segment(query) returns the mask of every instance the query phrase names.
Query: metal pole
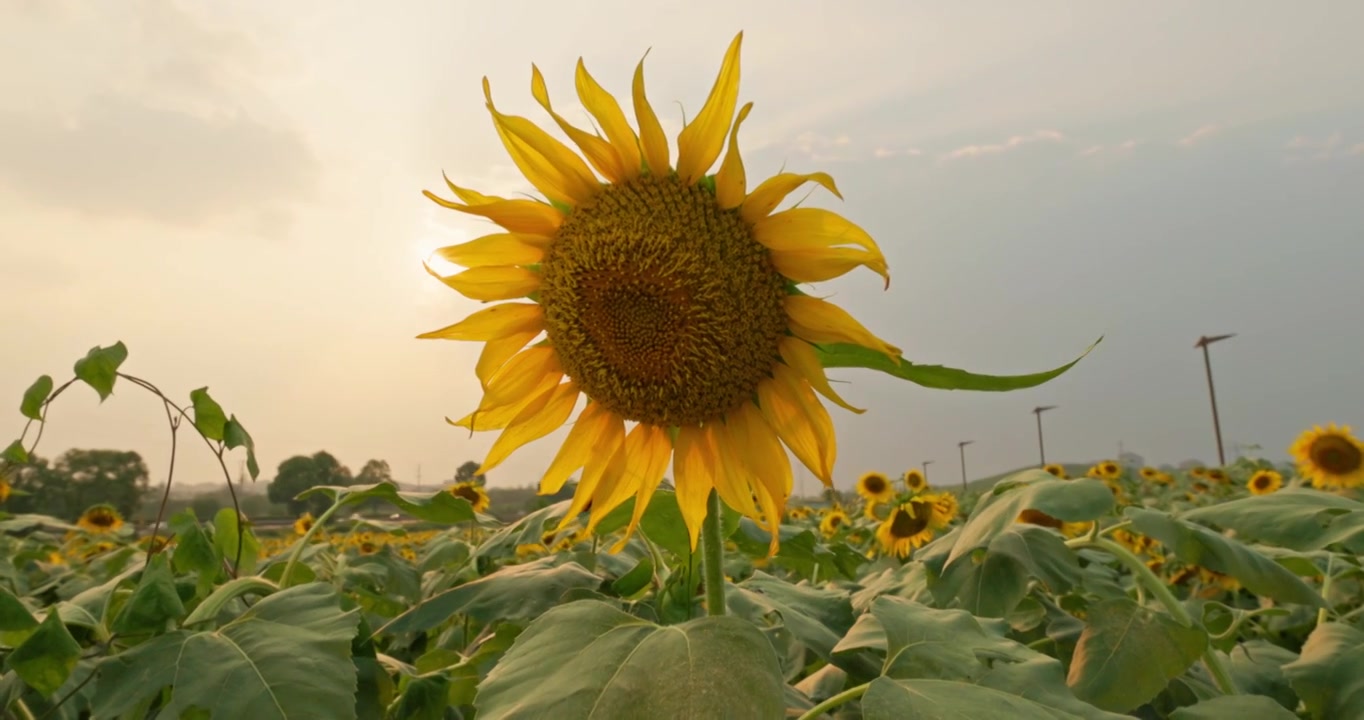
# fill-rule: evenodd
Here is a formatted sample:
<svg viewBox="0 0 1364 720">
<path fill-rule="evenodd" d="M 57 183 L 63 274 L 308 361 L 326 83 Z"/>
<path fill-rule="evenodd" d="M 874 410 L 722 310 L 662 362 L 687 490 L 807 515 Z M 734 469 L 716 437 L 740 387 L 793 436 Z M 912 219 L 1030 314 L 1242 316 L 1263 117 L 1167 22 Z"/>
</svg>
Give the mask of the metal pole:
<svg viewBox="0 0 1364 720">
<path fill-rule="evenodd" d="M 1039 406 L 1034 408 L 1032 412 L 1035 414 L 1036 418 L 1039 449 L 1039 453 L 1042 467 L 1046 465 L 1041 414 L 1046 411 L 1053 409 L 1059 406 Z"/>
<path fill-rule="evenodd" d="M 921 466 L 924 478 L 926 484 L 928 480 L 928 475 L 927 466 L 933 463 L 933 460 L 926 460 L 921 462 Z"/>
<path fill-rule="evenodd" d="M 1205 362 L 1205 369 L 1208 385 L 1215 434 L 1218 452 L 1219 466 L 1226 466 L 1224 449 L 1220 427 L 1220 421 L 1217 406 L 1208 346 L 1215 342 L 1234 337 L 1234 333 L 1212 337 L 1202 336 L 1194 347 L 1201 347 Z"/>
<path fill-rule="evenodd" d="M 962 485 L 962 494 L 965 495 L 967 491 L 967 477 L 965 465 L 965 460 L 964 447 L 974 442 L 975 441 L 962 441 L 958 443 L 960 456 Z"/>
</svg>

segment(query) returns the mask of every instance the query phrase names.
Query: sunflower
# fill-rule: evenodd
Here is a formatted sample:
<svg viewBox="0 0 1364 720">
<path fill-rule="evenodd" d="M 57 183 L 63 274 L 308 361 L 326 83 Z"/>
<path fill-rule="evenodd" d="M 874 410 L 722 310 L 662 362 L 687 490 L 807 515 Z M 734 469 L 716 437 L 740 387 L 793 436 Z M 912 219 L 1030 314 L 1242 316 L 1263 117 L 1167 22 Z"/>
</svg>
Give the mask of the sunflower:
<svg viewBox="0 0 1364 720">
<path fill-rule="evenodd" d="M 310 512 L 306 512 L 294 521 L 293 526 L 294 533 L 298 535 L 303 535 L 310 531 L 314 525 L 315 521 Z"/>
<path fill-rule="evenodd" d="M 78 527 L 91 533 L 108 533 L 115 532 L 122 527 L 124 521 L 119 512 L 110 504 L 97 504 L 87 509 L 80 517 L 77 522 Z"/>
<path fill-rule="evenodd" d="M 1200 466 L 1194 466 L 1187 471 L 1190 476 L 1196 478 L 1202 478 L 1206 476 L 1207 472 L 1207 468 Z"/>
<path fill-rule="evenodd" d="M 4 477 L 0 477 L 0 503 L 7 501 L 11 494 L 12 488 L 9 482 Z"/>
<path fill-rule="evenodd" d="M 1088 531 L 1092 526 L 1092 522 L 1066 522 L 1038 510 L 1029 508 L 1022 510 L 1015 521 L 1019 523 L 1030 524 L 1059 530 L 1065 537 L 1076 537 Z"/>
<path fill-rule="evenodd" d="M 1170 473 L 1163 471 L 1158 471 L 1152 479 L 1152 482 L 1162 485 L 1170 485 L 1173 481 L 1173 477 Z"/>
<path fill-rule="evenodd" d="M 1364 445 L 1352 435 L 1350 427 L 1331 424 L 1324 429 L 1318 426 L 1303 433 L 1291 446 L 1290 451 L 1297 461 L 1301 475 L 1310 479 L 1315 488 L 1351 488 L 1364 486 Z"/>
<path fill-rule="evenodd" d="M 936 494 L 934 502 L 940 516 L 945 518 L 949 522 L 957 517 L 959 510 L 959 503 L 957 497 L 950 493 L 945 492 Z"/>
<path fill-rule="evenodd" d="M 447 488 L 448 493 L 456 497 L 461 498 L 469 502 L 475 512 L 485 512 L 490 504 L 490 499 L 485 489 L 477 483 L 472 481 L 466 481 L 457 483 Z"/>
<path fill-rule="evenodd" d="M 907 557 L 913 549 L 919 548 L 932 539 L 936 531 L 946 528 L 952 518 L 943 515 L 938 496 L 930 494 L 917 497 L 892 508 L 886 519 L 877 527 L 876 536 L 884 552 L 902 558 Z"/>
<path fill-rule="evenodd" d="M 1265 495 L 1273 493 L 1282 487 L 1283 483 L 1282 475 L 1277 471 L 1265 469 L 1255 472 L 1247 483 L 1248 490 L 1255 495 Z"/>
<path fill-rule="evenodd" d="M 1159 542 L 1142 534 L 1130 531 L 1124 528 L 1113 530 L 1112 539 L 1135 554 L 1139 555 L 1151 553 L 1159 547 Z"/>
<path fill-rule="evenodd" d="M 923 472 L 917 469 L 910 469 L 903 474 L 902 479 L 906 487 L 911 494 L 915 494 L 928 490 L 928 484 Z"/>
<path fill-rule="evenodd" d="M 1139 474 L 1142 479 L 1149 481 L 1155 481 L 1159 476 L 1161 472 L 1157 469 L 1149 466 L 1145 466 L 1140 469 Z"/>
<path fill-rule="evenodd" d="M 809 518 L 811 515 L 811 508 L 804 506 L 797 506 L 790 509 L 788 513 L 789 520 L 803 520 Z"/>
<path fill-rule="evenodd" d="M 821 533 L 827 537 L 832 537 L 841 529 L 849 524 L 850 519 L 846 512 L 840 508 L 835 507 L 826 512 L 819 525 Z"/>
<path fill-rule="evenodd" d="M 1208 480 L 1217 483 L 1226 483 L 1228 479 L 1224 470 L 1220 468 L 1209 468 L 1205 470 L 1204 477 Z"/>
<path fill-rule="evenodd" d="M 575 80 L 579 98 L 606 137 L 575 128 L 553 110 L 541 72 L 532 66 L 531 93 L 584 157 L 525 119 L 497 111 L 485 78 L 484 94 L 497 134 L 517 167 L 546 200 L 493 198 L 446 181 L 457 200 L 427 196 L 446 208 L 491 219 L 505 231 L 436 251 L 442 259 L 470 269 L 440 280 L 467 297 L 485 302 L 524 299 L 483 308 L 463 321 L 420 337 L 487 342 L 475 370 L 485 393 L 475 412 L 451 424 L 472 430 L 503 430 L 477 472 L 486 473 L 523 445 L 549 434 L 568 420 L 581 394 L 589 399 L 540 482 L 540 493 L 555 494 L 578 469 L 582 470 L 567 517 L 574 517 L 592 500 L 588 529 L 633 495 L 635 508 L 624 537 L 631 536 L 670 462 L 683 519 L 695 546 L 711 489 L 738 512 L 762 522 L 777 543 L 777 525 L 792 484 L 789 451 L 830 488 L 837 447 L 832 422 L 816 393 L 857 413 L 829 386 L 815 344 L 848 343 L 872 349 L 899 364 L 899 350 L 879 339 L 838 306 L 798 291 L 794 284 L 830 280 L 863 265 L 888 279 L 886 259 L 868 233 L 832 211 L 803 207 L 773 212 L 789 194 L 810 181 L 838 194 L 829 175 L 781 173 L 748 190 L 736 134 L 752 105 L 737 109 L 741 32 L 724 55 L 717 80 L 704 104 L 678 135 L 675 165 L 665 134 L 645 94 L 642 60 L 634 74 L 631 93 L 638 129 L 631 127 L 617 101 L 578 62 Z M 725 150 L 717 174 L 708 173 Z"/>
<path fill-rule="evenodd" d="M 1060 479 L 1070 479 L 1064 465 L 1054 464 L 1047 464 L 1042 467 L 1044 471 Z"/>
<path fill-rule="evenodd" d="M 866 500 L 869 505 L 887 503 L 895 497 L 895 492 L 890 480 L 885 474 L 875 471 L 869 471 L 860 476 L 856 485 L 856 492 Z"/>
</svg>

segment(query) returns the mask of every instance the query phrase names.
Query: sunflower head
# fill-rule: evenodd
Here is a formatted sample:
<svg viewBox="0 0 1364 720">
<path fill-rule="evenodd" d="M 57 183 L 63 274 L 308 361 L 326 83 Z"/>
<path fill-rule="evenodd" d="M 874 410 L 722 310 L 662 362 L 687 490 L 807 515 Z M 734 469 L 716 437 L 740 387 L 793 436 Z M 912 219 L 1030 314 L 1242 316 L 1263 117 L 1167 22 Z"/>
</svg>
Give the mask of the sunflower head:
<svg viewBox="0 0 1364 720">
<path fill-rule="evenodd" d="M 874 503 L 878 504 L 888 502 L 895 497 L 895 491 L 888 476 L 883 473 L 875 471 L 869 471 L 860 476 L 856 485 L 856 492 L 870 504 Z"/>
<path fill-rule="evenodd" d="M 934 495 L 934 502 L 938 516 L 949 523 L 957 517 L 959 512 L 959 503 L 958 499 L 954 494 L 947 492 L 942 492 Z"/>
<path fill-rule="evenodd" d="M 1157 469 L 1149 466 L 1145 466 L 1140 469 L 1139 474 L 1142 480 L 1153 481 L 1160 475 L 1160 471 Z"/>
<path fill-rule="evenodd" d="M 110 533 L 115 532 L 123 526 L 124 521 L 119 512 L 111 504 L 97 504 L 87 509 L 80 517 L 77 522 L 78 527 L 93 533 Z"/>
<path fill-rule="evenodd" d="M 1202 478 L 1206 476 L 1207 472 L 1207 468 L 1200 466 L 1194 466 L 1187 471 L 1190 476 L 1196 478 Z"/>
<path fill-rule="evenodd" d="M 315 523 L 315 520 L 310 512 L 306 512 L 296 519 L 293 524 L 293 530 L 296 535 L 304 535 L 312 529 Z"/>
<path fill-rule="evenodd" d="M 797 506 L 790 509 L 788 516 L 791 520 L 796 521 L 807 519 L 811 516 L 812 512 L 811 508 L 807 506 Z"/>
<path fill-rule="evenodd" d="M 825 513 L 820 523 L 820 530 L 823 535 L 827 537 L 832 537 L 849 525 L 850 519 L 846 512 L 840 508 L 835 507 Z"/>
<path fill-rule="evenodd" d="M 1227 483 L 1227 476 L 1225 471 L 1220 468 L 1207 468 L 1203 477 L 1212 482 L 1219 483 Z"/>
<path fill-rule="evenodd" d="M 1206 483 L 1200 482 L 1196 482 L 1191 484 L 1191 489 L 1194 493 L 1199 494 L 1205 493 L 1209 491 L 1209 487 Z"/>
<path fill-rule="evenodd" d="M 876 536 L 884 553 L 901 558 L 907 557 L 912 551 L 932 540 L 934 533 L 947 527 L 951 519 L 943 515 L 939 504 L 941 498 L 932 494 L 919 496 L 891 508 L 887 518 L 877 527 Z"/>
<path fill-rule="evenodd" d="M 1151 552 L 1159 546 L 1158 542 L 1145 535 L 1131 531 L 1125 528 L 1121 528 L 1113 531 L 1112 538 L 1135 554 L 1140 555 Z"/>
<path fill-rule="evenodd" d="M 1333 423 L 1324 428 L 1317 426 L 1303 433 L 1289 449 L 1296 460 L 1302 477 L 1310 479 L 1315 488 L 1352 488 L 1364 486 L 1364 444 L 1354 437 L 1349 426 L 1338 426 Z"/>
<path fill-rule="evenodd" d="M 375 554 L 379 551 L 380 545 L 372 539 L 366 538 L 358 542 L 356 546 L 358 551 L 362 555 L 371 555 Z"/>
<path fill-rule="evenodd" d="M 924 491 L 928 489 L 928 484 L 923 472 L 917 469 L 910 469 L 904 473 L 902 479 L 908 491 L 912 494 L 916 494 Z"/>
<path fill-rule="evenodd" d="M 1283 483 L 1282 475 L 1277 471 L 1265 469 L 1255 472 L 1247 482 L 1247 488 L 1252 495 L 1265 495 L 1273 493 L 1282 487 Z"/>
<path fill-rule="evenodd" d="M 447 488 L 448 493 L 456 497 L 461 498 L 469 502 L 475 512 L 485 512 L 490 504 L 490 499 L 485 489 L 478 483 L 471 481 L 466 481 L 453 484 Z"/>
<path fill-rule="evenodd" d="M 12 492 L 12 487 L 6 478 L 0 475 L 0 503 L 6 502 L 9 498 Z"/>
<path fill-rule="evenodd" d="M 486 342 L 475 371 L 485 393 L 474 413 L 452 423 L 472 431 L 501 430 L 478 473 L 488 472 L 520 447 L 567 423 L 581 395 L 589 399 L 539 485 L 543 494 L 557 493 L 574 473 L 582 471 L 565 522 L 589 508 L 589 532 L 612 509 L 634 498 L 634 513 L 623 536 L 631 536 L 669 464 L 692 543 L 696 544 L 710 491 L 772 532 L 774 546 L 792 479 L 787 450 L 831 488 L 836 446 L 832 422 L 816 394 L 851 410 L 828 383 L 814 344 L 852 343 L 900 361 L 898 349 L 880 340 L 838 306 L 795 290 L 795 284 L 830 280 L 862 266 L 888 278 L 885 257 L 867 232 L 833 212 L 814 208 L 777 209 L 789 195 L 810 181 L 838 194 L 829 175 L 781 173 L 749 189 L 736 135 L 752 106 L 738 104 L 741 34 L 730 44 L 709 97 L 677 136 L 675 156 L 645 92 L 642 62 L 635 70 L 631 94 L 636 123 L 632 126 L 618 103 L 578 62 L 575 79 L 579 100 L 601 131 L 576 128 L 553 109 L 544 77 L 532 66 L 531 94 L 580 154 L 527 119 L 498 112 L 485 78 L 483 92 L 495 129 L 512 160 L 544 199 L 499 199 L 447 182 L 455 200 L 426 195 L 445 208 L 493 220 L 504 231 L 436 251 L 442 260 L 468 269 L 440 280 L 472 300 L 500 303 L 422 337 Z"/>
<path fill-rule="evenodd" d="M 1044 471 L 1060 479 L 1069 479 L 1068 473 L 1063 465 L 1052 463 L 1043 466 Z"/>
<path fill-rule="evenodd" d="M 1093 522 L 1066 522 L 1054 517 L 1039 510 L 1029 508 L 1020 512 L 1016 519 L 1018 523 L 1030 524 L 1055 529 L 1067 537 L 1077 537 L 1090 529 Z"/>
</svg>

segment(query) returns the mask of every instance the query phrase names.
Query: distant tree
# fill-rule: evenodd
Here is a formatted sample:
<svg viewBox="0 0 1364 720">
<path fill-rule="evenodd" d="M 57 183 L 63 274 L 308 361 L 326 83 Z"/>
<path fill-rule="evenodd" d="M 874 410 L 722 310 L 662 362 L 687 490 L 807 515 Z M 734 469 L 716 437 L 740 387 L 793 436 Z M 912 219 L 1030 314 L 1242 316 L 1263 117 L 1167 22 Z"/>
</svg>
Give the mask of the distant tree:
<svg viewBox="0 0 1364 720">
<path fill-rule="evenodd" d="M 213 494 L 201 494 L 194 497 L 191 502 L 190 506 L 197 517 L 201 519 L 212 519 L 223 506 L 217 497 Z"/>
<path fill-rule="evenodd" d="M 355 485 L 371 485 L 383 482 L 394 483 L 392 473 L 389 465 L 386 461 L 378 459 L 370 459 L 362 468 L 355 478 Z"/>
<path fill-rule="evenodd" d="M 318 515 L 330 506 L 330 500 L 324 495 L 314 495 L 300 500 L 295 497 L 304 491 L 313 487 L 328 485 L 347 486 L 353 484 L 353 478 L 350 470 L 329 453 L 320 451 L 311 456 L 294 456 L 282 462 L 268 488 L 268 497 L 271 502 L 285 505 L 291 515 L 299 515 L 306 511 Z"/>
<path fill-rule="evenodd" d="M 146 464 L 138 453 L 130 451 L 71 449 L 52 462 L 37 457 L 16 472 L 11 480 L 13 488 L 28 494 L 12 496 L 5 509 L 10 512 L 41 513 L 74 521 L 87 507 L 103 503 L 112 504 L 124 517 L 130 517 L 138 508 L 141 499 L 149 490 L 150 477 Z"/>
<path fill-rule="evenodd" d="M 454 478 L 454 482 L 474 482 L 480 485 L 486 485 L 486 475 L 480 474 L 476 474 L 478 469 L 481 467 L 481 463 L 473 461 L 466 461 L 457 469 Z"/>
</svg>

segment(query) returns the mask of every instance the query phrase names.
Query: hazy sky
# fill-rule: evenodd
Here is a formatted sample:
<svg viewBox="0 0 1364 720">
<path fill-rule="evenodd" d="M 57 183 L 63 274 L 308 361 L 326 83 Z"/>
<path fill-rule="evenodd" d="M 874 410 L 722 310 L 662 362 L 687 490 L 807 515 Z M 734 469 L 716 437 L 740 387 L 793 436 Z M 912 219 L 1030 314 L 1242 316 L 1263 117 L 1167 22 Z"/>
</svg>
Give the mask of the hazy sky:
<svg viewBox="0 0 1364 720">
<path fill-rule="evenodd" d="M 1038 371 L 1066 362 L 1101 334 L 1106 342 L 1069 374 L 1039 389 L 1006 394 L 942 393 L 855 369 L 834 371 L 865 416 L 832 409 L 839 435 L 838 485 L 846 487 L 866 468 L 895 472 L 932 458 L 932 478 L 959 478 L 956 442 L 967 438 L 970 475 L 994 474 L 1036 460 L 1033 405 L 1061 405 L 1046 416 L 1049 458 L 1079 462 L 1116 454 L 1119 443 L 1155 462 L 1216 459 L 1201 359 L 1191 345 L 1201 334 L 1240 333 L 1213 350 L 1226 443 L 1257 443 L 1278 459 L 1301 428 L 1330 421 L 1364 424 L 1360 269 L 1364 268 L 1364 5 L 1356 2 L 1030 3 L 789 2 L 239 2 L 0 0 L 0 277 L 5 335 L 0 358 L 0 434 L 18 435 L 21 392 L 42 372 L 63 380 L 90 346 L 124 340 L 132 353 L 124 368 L 181 397 L 202 384 L 255 435 L 266 481 L 285 457 L 327 449 L 356 470 L 369 458 L 388 459 L 401 481 L 447 479 L 464 459 L 480 459 L 494 438 L 447 426 L 477 404 L 476 344 L 413 339 L 479 308 L 426 275 L 419 262 L 434 248 L 494 231 L 488 224 L 433 206 L 420 191 L 442 189 L 441 171 L 463 185 L 502 195 L 530 190 L 501 148 L 483 106 L 479 78 L 488 75 L 501 110 L 546 121 L 529 94 L 530 63 L 542 69 L 559 112 L 581 121 L 571 83 L 578 56 L 610 91 L 627 96 L 632 69 L 646 50 L 649 93 L 671 134 L 701 106 L 731 36 L 744 29 L 741 99 L 756 105 L 741 134 L 751 184 L 779 169 L 832 172 L 847 202 L 816 193 L 809 202 L 840 210 L 877 237 L 891 265 L 891 289 L 865 270 L 819 287 L 912 359 L 1002 374 Z M 169 446 L 163 413 L 152 397 L 125 384 L 102 407 L 87 387 L 57 403 L 39 453 L 50 456 L 73 446 L 139 450 L 162 482 Z M 489 478 L 495 486 L 537 482 L 564 430 L 518 452 Z M 202 445 L 183 443 L 178 481 L 212 482 L 214 467 Z"/>
</svg>

